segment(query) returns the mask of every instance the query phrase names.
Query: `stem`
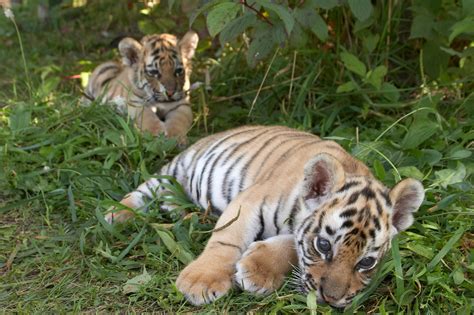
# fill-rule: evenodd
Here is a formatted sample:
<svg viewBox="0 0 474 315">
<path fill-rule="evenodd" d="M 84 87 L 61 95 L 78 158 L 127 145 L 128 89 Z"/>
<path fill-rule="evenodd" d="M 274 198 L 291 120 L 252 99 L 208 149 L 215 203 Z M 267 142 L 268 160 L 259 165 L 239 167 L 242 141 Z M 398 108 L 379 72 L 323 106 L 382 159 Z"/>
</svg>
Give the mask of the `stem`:
<svg viewBox="0 0 474 315">
<path fill-rule="evenodd" d="M 256 9 L 254 7 L 255 4 L 249 5 L 247 1 L 248 0 L 240 0 L 240 4 L 241 4 L 245 7 L 255 12 L 257 16 L 265 22 L 272 26 L 273 26 L 273 23 L 265 16 L 259 11 Z"/>
<path fill-rule="evenodd" d="M 12 21 L 14 25 L 17 35 L 20 47 L 21 54 L 26 78 L 26 83 L 30 94 L 30 98 L 32 95 L 32 87 L 31 80 L 29 74 L 25 56 L 21 35 L 18 27 L 16 22 L 14 18 L 11 18 Z"/>
</svg>

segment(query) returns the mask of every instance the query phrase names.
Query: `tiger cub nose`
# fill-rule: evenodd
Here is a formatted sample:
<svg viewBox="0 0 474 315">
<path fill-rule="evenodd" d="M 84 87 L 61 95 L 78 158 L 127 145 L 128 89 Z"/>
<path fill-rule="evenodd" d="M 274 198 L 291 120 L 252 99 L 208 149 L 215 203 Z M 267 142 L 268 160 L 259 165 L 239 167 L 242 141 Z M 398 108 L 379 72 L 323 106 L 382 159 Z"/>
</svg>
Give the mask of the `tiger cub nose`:
<svg viewBox="0 0 474 315">
<path fill-rule="evenodd" d="M 174 90 L 167 90 L 166 93 L 168 97 L 172 97 L 174 94 Z"/>
</svg>

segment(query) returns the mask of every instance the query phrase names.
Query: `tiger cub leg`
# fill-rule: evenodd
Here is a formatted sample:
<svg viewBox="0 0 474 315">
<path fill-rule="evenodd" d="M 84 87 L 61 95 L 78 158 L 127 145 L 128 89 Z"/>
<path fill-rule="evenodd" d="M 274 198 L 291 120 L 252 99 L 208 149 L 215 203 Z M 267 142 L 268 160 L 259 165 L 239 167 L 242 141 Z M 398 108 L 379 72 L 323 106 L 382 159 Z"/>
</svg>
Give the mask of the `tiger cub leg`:
<svg viewBox="0 0 474 315">
<path fill-rule="evenodd" d="M 135 214 L 133 210 L 127 209 L 128 208 L 139 211 L 146 211 L 145 205 L 147 200 L 153 199 L 156 195 L 162 193 L 160 187 L 160 180 L 155 178 L 151 178 L 140 185 L 136 190 L 132 192 L 127 194 L 120 202 L 126 209 L 121 209 L 118 207 L 112 207 L 106 211 L 108 212 L 104 217 L 105 221 L 109 223 L 109 224 L 125 222 L 132 218 Z"/>
<path fill-rule="evenodd" d="M 297 265 L 297 255 L 294 240 L 294 235 L 291 234 L 287 235 L 278 235 L 261 241 L 253 242 L 244 253 L 242 257 L 237 263 L 236 267 L 237 271 L 235 275 L 236 283 L 244 290 L 260 294 L 264 294 L 272 292 L 281 287 L 286 276 L 293 266 Z"/>
<path fill-rule="evenodd" d="M 186 105 L 182 105 L 177 108 L 166 115 L 164 122 L 167 136 L 171 138 L 176 138 L 179 144 L 183 146 L 187 144 L 187 140 L 186 135 L 191 127 L 193 120 L 193 115 L 190 106 Z"/>
<path fill-rule="evenodd" d="M 138 108 L 132 108 L 129 105 L 128 112 L 131 118 L 134 119 L 136 126 L 142 131 L 149 131 L 152 135 L 156 136 L 163 132 L 167 136 L 166 127 L 164 122 L 160 120 L 150 107 L 145 106 L 141 106 Z"/>
<path fill-rule="evenodd" d="M 235 265 L 247 247 L 253 240 L 259 229 L 258 211 L 258 207 L 261 203 L 256 202 L 255 197 L 250 194 L 251 188 L 239 194 L 238 198 L 234 199 L 225 210 L 217 222 L 216 227 L 204 250 L 199 257 L 188 265 L 180 274 L 176 282 L 177 287 L 193 305 L 198 305 L 211 302 L 226 294 L 230 290 L 233 285 L 233 276 L 235 273 Z M 222 230 L 218 228 L 225 226 Z"/>
</svg>

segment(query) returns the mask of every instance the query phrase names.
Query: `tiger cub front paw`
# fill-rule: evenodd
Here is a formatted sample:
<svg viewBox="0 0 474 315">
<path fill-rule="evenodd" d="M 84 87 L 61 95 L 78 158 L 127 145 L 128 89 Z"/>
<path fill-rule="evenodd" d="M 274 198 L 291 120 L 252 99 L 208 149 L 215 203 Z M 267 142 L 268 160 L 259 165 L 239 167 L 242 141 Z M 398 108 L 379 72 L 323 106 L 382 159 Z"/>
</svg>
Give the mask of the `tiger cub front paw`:
<svg viewBox="0 0 474 315">
<path fill-rule="evenodd" d="M 266 294 L 274 291 L 281 287 L 284 281 L 286 274 L 288 268 L 280 268 L 279 263 L 285 257 L 281 257 L 278 259 L 273 259 L 274 253 L 269 245 L 264 241 L 257 241 L 250 245 L 236 265 L 235 281 L 241 288 L 247 291 L 260 294 Z"/>
<path fill-rule="evenodd" d="M 217 259 L 204 259 L 198 258 L 184 269 L 180 274 L 176 282 L 176 285 L 179 291 L 183 293 L 188 301 L 195 305 L 200 305 L 205 303 L 209 303 L 221 297 L 227 293 L 232 286 L 232 276 L 234 272 L 234 269 L 225 264 L 221 264 Z"/>
</svg>

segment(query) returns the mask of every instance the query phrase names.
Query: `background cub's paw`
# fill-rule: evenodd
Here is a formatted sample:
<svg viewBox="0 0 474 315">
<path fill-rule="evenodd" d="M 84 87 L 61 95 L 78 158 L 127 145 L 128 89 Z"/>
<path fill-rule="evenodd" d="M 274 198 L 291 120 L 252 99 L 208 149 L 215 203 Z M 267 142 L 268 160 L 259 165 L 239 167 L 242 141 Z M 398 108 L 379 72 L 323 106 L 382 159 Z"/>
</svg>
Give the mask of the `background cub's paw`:
<svg viewBox="0 0 474 315">
<path fill-rule="evenodd" d="M 134 216 L 134 212 L 127 210 L 119 210 L 121 211 L 112 212 L 108 212 L 104 217 L 105 221 L 109 223 L 110 224 L 126 222 Z M 109 209 L 109 211 L 113 211 L 113 209 Z"/>
<path fill-rule="evenodd" d="M 188 301 L 195 305 L 198 305 L 212 302 L 226 294 L 232 286 L 232 278 L 233 270 L 222 267 L 217 261 L 209 262 L 203 262 L 198 259 L 186 267 L 180 274 L 176 282 L 177 287 L 185 296 Z"/>
<path fill-rule="evenodd" d="M 286 273 L 275 267 L 279 262 L 273 259 L 273 254 L 269 246 L 263 241 L 259 241 L 251 244 L 236 265 L 237 271 L 235 275 L 235 281 L 244 290 L 260 294 L 265 294 L 273 292 L 283 284 Z"/>
</svg>

